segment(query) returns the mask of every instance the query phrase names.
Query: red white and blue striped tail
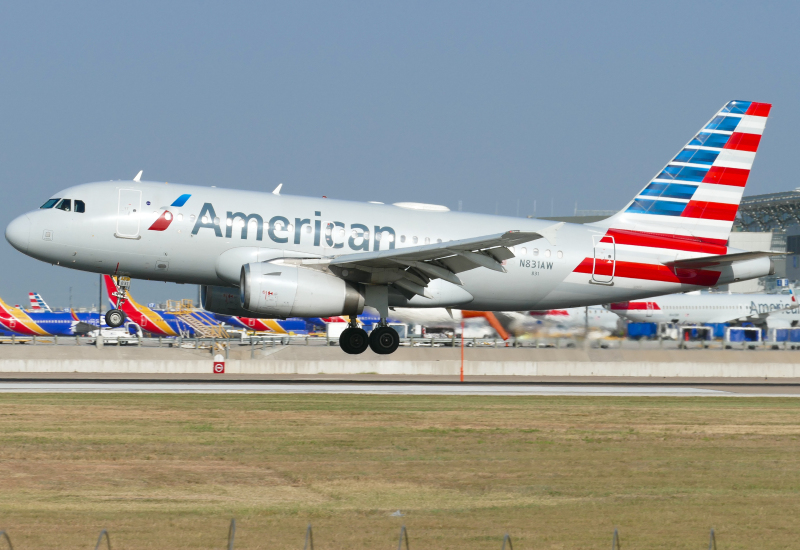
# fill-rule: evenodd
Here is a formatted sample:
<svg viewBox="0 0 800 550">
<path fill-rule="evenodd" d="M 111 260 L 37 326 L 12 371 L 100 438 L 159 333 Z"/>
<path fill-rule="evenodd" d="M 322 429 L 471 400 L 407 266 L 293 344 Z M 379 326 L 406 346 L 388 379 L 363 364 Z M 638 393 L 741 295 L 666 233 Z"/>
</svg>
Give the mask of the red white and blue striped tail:
<svg viewBox="0 0 800 550">
<path fill-rule="evenodd" d="M 772 104 L 743 101 L 728 102 L 639 194 L 622 210 L 612 217 L 597 224 L 610 228 L 665 235 L 685 236 L 711 244 L 726 245 Z"/>
</svg>

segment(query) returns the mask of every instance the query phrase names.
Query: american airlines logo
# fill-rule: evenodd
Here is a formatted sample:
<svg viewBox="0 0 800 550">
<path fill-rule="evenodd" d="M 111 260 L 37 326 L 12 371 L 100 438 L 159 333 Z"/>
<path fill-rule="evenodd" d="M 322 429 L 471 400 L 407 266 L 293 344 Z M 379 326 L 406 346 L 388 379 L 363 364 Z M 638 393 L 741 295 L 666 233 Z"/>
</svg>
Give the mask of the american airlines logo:
<svg viewBox="0 0 800 550">
<path fill-rule="evenodd" d="M 173 213 L 169 210 L 165 210 L 153 224 L 147 229 L 153 231 L 163 231 L 167 229 L 173 221 L 174 217 Z M 185 204 L 191 196 L 190 194 L 183 194 L 174 201 L 169 207 L 179 208 L 185 205 Z M 148 206 L 150 203 L 148 200 Z"/>
<path fill-rule="evenodd" d="M 315 211 L 315 219 L 307 218 L 295 218 L 291 220 L 285 216 L 275 215 L 265 222 L 264 218 L 259 214 L 227 211 L 224 220 L 218 218 L 212 203 L 204 203 L 191 233 L 196 236 L 202 228 L 213 231 L 216 237 L 231 239 L 236 234 L 243 240 L 247 240 L 253 229 L 258 242 L 267 238 L 277 244 L 286 244 L 290 242 L 298 246 L 304 241 L 312 241 L 314 246 L 320 246 L 324 238 L 325 246 L 335 249 L 344 248 L 345 244 L 352 250 L 370 250 L 391 249 L 395 249 L 396 233 L 393 227 L 376 225 L 371 228 L 366 225 L 358 223 L 347 224 L 339 221 L 322 221 L 320 211 Z"/>
</svg>

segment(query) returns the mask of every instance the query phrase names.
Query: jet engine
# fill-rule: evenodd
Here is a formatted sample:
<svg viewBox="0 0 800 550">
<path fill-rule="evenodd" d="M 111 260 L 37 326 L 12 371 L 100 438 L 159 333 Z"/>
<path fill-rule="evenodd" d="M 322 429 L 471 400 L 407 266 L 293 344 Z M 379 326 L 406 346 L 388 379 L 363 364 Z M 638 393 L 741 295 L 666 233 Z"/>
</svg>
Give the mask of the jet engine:
<svg viewBox="0 0 800 550">
<path fill-rule="evenodd" d="M 252 312 L 246 310 L 241 306 L 239 292 L 239 288 L 234 288 L 218 286 L 211 286 L 203 285 L 201 288 L 201 304 L 204 310 L 211 312 L 226 315 L 242 317 L 253 317 Z"/>
<path fill-rule="evenodd" d="M 240 280 L 240 300 L 243 308 L 260 316 L 271 317 L 320 317 L 361 314 L 364 307 L 364 296 L 355 286 L 330 274 L 317 270 L 267 262 L 259 262 L 242 265 Z"/>
</svg>

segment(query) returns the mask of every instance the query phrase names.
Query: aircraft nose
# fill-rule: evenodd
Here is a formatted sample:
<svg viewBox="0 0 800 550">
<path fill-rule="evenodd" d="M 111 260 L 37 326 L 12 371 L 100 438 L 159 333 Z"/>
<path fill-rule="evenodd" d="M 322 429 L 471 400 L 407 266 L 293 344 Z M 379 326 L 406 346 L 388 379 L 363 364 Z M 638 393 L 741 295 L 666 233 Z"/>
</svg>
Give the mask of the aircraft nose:
<svg viewBox="0 0 800 550">
<path fill-rule="evenodd" d="M 27 215 L 22 215 L 13 220 L 7 227 L 5 232 L 5 236 L 8 242 L 15 248 L 23 253 L 27 253 L 31 226 L 31 222 Z"/>
</svg>

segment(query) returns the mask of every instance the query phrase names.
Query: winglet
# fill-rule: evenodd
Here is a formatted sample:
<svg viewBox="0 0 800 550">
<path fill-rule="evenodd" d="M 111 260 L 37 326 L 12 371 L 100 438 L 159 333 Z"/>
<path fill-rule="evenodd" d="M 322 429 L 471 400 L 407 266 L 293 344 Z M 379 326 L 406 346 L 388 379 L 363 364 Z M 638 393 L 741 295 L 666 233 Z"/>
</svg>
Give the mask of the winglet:
<svg viewBox="0 0 800 550">
<path fill-rule="evenodd" d="M 273 190 L 272 194 L 276 195 L 280 195 L 280 192 L 283 184 L 281 183 Z"/>
<path fill-rule="evenodd" d="M 134 182 L 140 182 L 140 179 L 143 173 L 143 170 L 140 170 L 136 176 L 133 179 Z"/>
</svg>

